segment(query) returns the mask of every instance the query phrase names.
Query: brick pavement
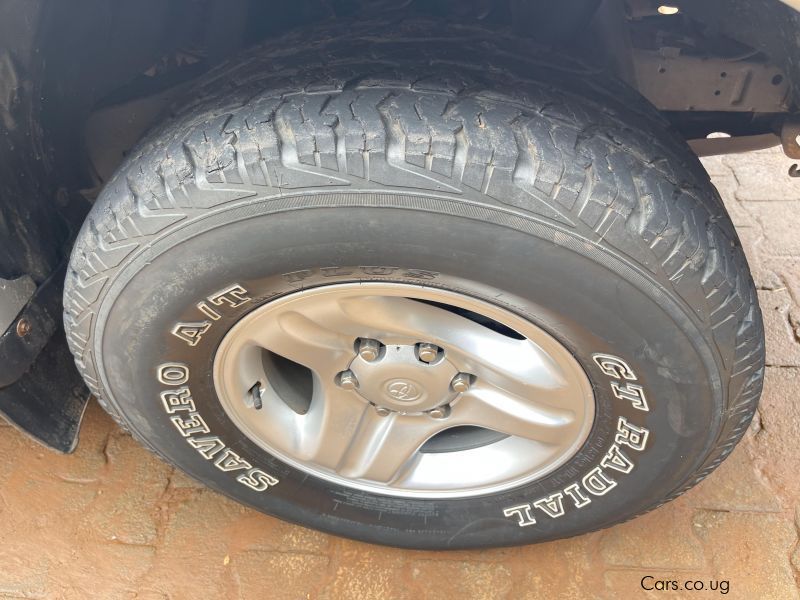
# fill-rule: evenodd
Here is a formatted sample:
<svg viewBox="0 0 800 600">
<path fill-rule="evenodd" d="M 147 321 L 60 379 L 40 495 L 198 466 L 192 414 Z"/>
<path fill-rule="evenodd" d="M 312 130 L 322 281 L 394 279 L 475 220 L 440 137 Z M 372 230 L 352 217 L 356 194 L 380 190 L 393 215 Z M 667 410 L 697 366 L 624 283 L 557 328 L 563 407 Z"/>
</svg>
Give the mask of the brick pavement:
<svg viewBox="0 0 800 600">
<path fill-rule="evenodd" d="M 729 598 L 797 599 L 800 576 L 800 451 L 796 450 L 800 426 L 800 234 L 800 181 L 786 177 L 789 162 L 776 149 L 745 156 L 712 158 L 705 161 L 737 225 L 753 268 L 766 319 L 768 344 L 766 386 L 759 413 L 744 442 L 714 474 L 683 497 L 639 519 L 611 529 L 568 540 L 521 548 L 446 553 L 418 552 L 376 547 L 323 535 L 258 514 L 200 486 L 159 461 L 120 431 L 96 405 L 90 405 L 78 451 L 70 457 L 46 452 L 3 423 L 0 432 L 0 598 L 202 599 L 207 598 L 508 598 L 671 598 L 678 594 L 641 591 L 641 577 L 730 581 Z M 703 598 L 719 596 L 719 592 L 695 592 L 684 597 Z"/>
</svg>

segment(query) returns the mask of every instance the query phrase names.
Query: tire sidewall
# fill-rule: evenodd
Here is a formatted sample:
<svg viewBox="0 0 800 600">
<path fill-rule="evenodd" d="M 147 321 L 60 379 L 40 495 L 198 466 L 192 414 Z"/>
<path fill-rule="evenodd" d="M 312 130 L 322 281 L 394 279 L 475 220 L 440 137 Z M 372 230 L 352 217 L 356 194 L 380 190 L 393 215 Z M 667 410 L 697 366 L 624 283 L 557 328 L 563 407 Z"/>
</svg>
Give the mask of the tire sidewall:
<svg viewBox="0 0 800 600">
<path fill-rule="evenodd" d="M 94 340 L 100 378 L 111 402 L 136 434 L 155 450 L 206 484 L 262 511 L 341 535 L 393 545 L 436 548 L 516 544 L 569 536 L 624 520 L 660 502 L 685 483 L 717 439 L 723 398 L 714 354 L 690 310 L 656 281 L 621 255 L 545 221 L 485 206 L 480 214 L 448 199 L 382 191 L 356 194 L 319 194 L 290 197 L 249 199 L 171 229 L 121 264 L 98 312 Z M 540 480 L 500 494 L 453 500 L 402 499 L 347 488 L 307 475 L 271 456 L 237 430 L 215 395 L 212 371 L 215 350 L 227 331 L 243 316 L 269 301 L 306 288 L 357 281 L 382 281 L 438 287 L 495 303 L 533 321 L 565 345 L 580 363 L 591 381 L 596 400 L 595 423 L 585 445 L 569 462 Z M 210 319 L 198 306 L 239 285 L 248 301 L 214 304 L 218 319 Z M 170 414 L 161 395 L 187 387 L 193 403 Z M 208 459 L 187 440 L 217 437 L 224 446 Z M 627 446 L 623 421 L 647 434 L 644 449 Z M 189 377 L 182 384 L 164 380 L 162 366 L 184 364 Z M 200 415 L 205 431 L 184 435 L 173 418 L 186 425 L 189 414 Z M 195 341 L 175 334 L 176 326 L 207 323 Z M 621 390 L 640 388 L 648 410 L 636 406 Z M 584 480 L 604 482 L 608 490 L 593 494 L 585 485 Z M 243 475 L 268 486 L 258 492 L 238 480 Z M 617 368 L 608 367 L 597 354 L 617 358 Z M 620 450 L 628 460 L 609 467 Z M 622 375 L 626 367 L 634 379 Z"/>
</svg>

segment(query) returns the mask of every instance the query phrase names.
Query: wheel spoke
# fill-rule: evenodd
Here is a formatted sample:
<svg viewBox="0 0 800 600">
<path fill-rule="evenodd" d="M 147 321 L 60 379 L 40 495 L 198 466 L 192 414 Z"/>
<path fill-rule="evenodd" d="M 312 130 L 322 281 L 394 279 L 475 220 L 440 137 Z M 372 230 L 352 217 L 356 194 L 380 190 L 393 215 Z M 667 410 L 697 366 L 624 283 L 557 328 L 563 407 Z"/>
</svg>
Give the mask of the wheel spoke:
<svg viewBox="0 0 800 600">
<path fill-rule="evenodd" d="M 350 337 L 325 325 L 322 321 L 312 319 L 296 311 L 290 310 L 278 314 L 275 318 L 264 321 L 253 335 L 254 342 L 268 350 L 300 364 L 314 371 L 323 379 L 330 378 L 347 364 L 352 356 L 355 336 Z"/>
<path fill-rule="evenodd" d="M 316 383 L 309 411 L 295 420 L 295 448 L 298 456 L 304 460 L 313 461 L 334 470 L 349 447 L 363 417 L 372 407 L 353 393 L 330 386 L 324 388 Z"/>
<path fill-rule="evenodd" d="M 295 453 L 304 460 L 312 461 L 348 477 L 362 478 L 388 483 L 400 475 L 404 466 L 408 464 L 425 441 L 443 428 L 443 424 L 427 417 L 412 417 L 396 413 L 383 416 L 378 414 L 373 406 L 359 399 L 355 394 L 341 390 L 317 390 L 308 413 L 295 419 Z"/>
<path fill-rule="evenodd" d="M 432 419 L 409 416 L 398 413 L 392 413 L 386 416 L 380 416 L 373 410 L 365 412 L 357 430 L 354 434 L 351 444 L 338 465 L 337 472 L 344 477 L 361 478 L 388 484 L 400 477 L 405 467 L 409 466 L 425 441 L 443 428 L 443 424 Z"/>
<path fill-rule="evenodd" d="M 451 424 L 480 426 L 510 435 L 517 436 L 548 444 L 561 444 L 576 426 L 575 414 L 570 410 L 556 408 L 528 399 L 513 395 L 492 386 L 478 382 L 453 404 L 451 416 L 448 420 Z"/>
</svg>

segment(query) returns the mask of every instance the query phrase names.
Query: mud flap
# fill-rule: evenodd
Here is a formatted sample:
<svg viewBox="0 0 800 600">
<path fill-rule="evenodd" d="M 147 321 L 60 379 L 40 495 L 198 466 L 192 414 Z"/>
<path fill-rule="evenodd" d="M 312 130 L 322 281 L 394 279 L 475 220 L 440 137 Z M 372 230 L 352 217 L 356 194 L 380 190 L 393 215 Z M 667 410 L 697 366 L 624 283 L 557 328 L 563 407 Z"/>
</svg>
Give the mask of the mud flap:
<svg viewBox="0 0 800 600">
<path fill-rule="evenodd" d="M 0 338 L 0 412 L 10 423 L 49 448 L 65 453 L 73 451 L 77 445 L 79 428 L 90 395 L 77 370 L 69 352 L 61 321 L 62 305 L 62 289 L 65 268 L 61 267 L 42 284 Z"/>
</svg>

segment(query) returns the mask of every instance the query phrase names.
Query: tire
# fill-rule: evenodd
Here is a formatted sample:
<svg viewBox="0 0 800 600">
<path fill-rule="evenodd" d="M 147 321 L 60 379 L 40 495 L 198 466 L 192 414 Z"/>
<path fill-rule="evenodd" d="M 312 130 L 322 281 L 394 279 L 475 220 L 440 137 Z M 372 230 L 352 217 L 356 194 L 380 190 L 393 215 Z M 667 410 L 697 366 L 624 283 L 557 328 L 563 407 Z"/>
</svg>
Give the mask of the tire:
<svg viewBox="0 0 800 600">
<path fill-rule="evenodd" d="M 65 325 L 78 368 L 105 409 L 147 447 L 207 485 L 268 514 L 335 534 L 377 543 L 418 548 L 462 548 L 522 544 L 576 535 L 624 521 L 668 501 L 703 479 L 727 456 L 746 430 L 758 403 L 764 369 L 763 327 L 752 279 L 733 226 L 700 163 L 653 109 L 632 90 L 567 58 L 548 54 L 492 30 L 416 22 L 366 25 L 345 35 L 301 33 L 256 50 L 206 76 L 185 108 L 142 141 L 105 188 L 76 241 L 65 289 Z M 403 285 L 495 306 L 543 331 L 578 364 L 591 389 L 593 417 L 580 445 L 543 475 L 498 491 L 441 497 L 375 491 L 324 478 L 268 451 L 239 428 L 218 394 L 215 357 L 237 323 L 297 293 L 353 282 Z"/>
</svg>

